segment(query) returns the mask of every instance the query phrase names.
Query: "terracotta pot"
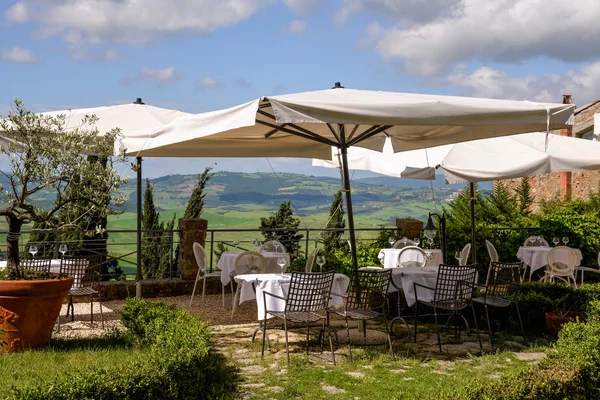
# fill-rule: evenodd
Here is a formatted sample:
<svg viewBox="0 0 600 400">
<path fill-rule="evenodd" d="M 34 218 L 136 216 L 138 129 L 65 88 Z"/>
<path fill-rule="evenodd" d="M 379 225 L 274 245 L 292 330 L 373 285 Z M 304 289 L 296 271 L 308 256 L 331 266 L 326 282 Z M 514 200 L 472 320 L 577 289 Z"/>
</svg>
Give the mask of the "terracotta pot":
<svg viewBox="0 0 600 400">
<path fill-rule="evenodd" d="M 583 321 L 584 314 L 580 312 L 571 311 L 565 312 L 560 312 L 554 311 L 552 312 L 546 312 L 545 314 L 546 326 L 549 333 L 555 336 L 557 336 L 563 324 L 574 321 L 578 318 Z"/>
<path fill-rule="evenodd" d="M 6 351 L 14 351 L 26 348 L 35 348 L 43 346 L 49 341 L 64 299 L 73 283 L 73 277 L 66 277 L 62 279 L 40 280 L 0 280 L 0 327 L 3 331 L 0 336 L 6 342 L 0 349 Z"/>
</svg>

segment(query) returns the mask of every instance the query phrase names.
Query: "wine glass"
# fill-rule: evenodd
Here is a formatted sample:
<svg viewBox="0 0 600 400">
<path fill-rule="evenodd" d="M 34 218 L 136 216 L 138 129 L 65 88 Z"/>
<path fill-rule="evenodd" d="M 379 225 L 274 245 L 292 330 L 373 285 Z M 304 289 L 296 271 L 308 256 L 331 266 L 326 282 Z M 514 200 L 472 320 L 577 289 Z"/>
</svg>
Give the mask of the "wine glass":
<svg viewBox="0 0 600 400">
<path fill-rule="evenodd" d="M 430 250 L 431 248 L 433 243 L 433 239 L 434 238 L 428 237 L 427 242 L 428 240 L 429 248 Z"/>
<path fill-rule="evenodd" d="M 317 256 L 316 262 L 319 266 L 320 268 L 320 272 L 324 271 L 323 270 L 323 266 L 326 262 L 324 257 L 322 256 Z"/>
<path fill-rule="evenodd" d="M 433 259 L 433 255 L 431 251 L 426 250 L 425 252 L 425 256 L 427 260 L 426 265 L 430 263 L 429 262 Z"/>
<path fill-rule="evenodd" d="M 235 251 L 237 252 L 239 243 L 240 243 L 239 239 L 234 239 L 233 242 L 232 242 L 235 247 Z"/>
<path fill-rule="evenodd" d="M 544 246 L 543 245 L 543 240 L 544 240 L 543 236 L 539 235 L 538 237 L 537 235 L 537 240 L 539 244 L 540 247 Z"/>
<path fill-rule="evenodd" d="M 63 258 L 65 254 L 68 250 L 68 248 L 66 244 L 61 244 L 59 247 L 59 251 L 62 255 Z"/>
<path fill-rule="evenodd" d="M 563 242 L 566 247 L 568 242 L 569 242 L 569 238 L 565 236 L 565 237 L 562 238 L 562 242 Z"/>
<path fill-rule="evenodd" d="M 558 237 L 554 237 L 552 240 L 553 244 L 554 242 L 555 247 L 559 245 L 558 244 L 560 243 L 560 241 Z"/>
<path fill-rule="evenodd" d="M 395 238 L 390 236 L 388 239 L 389 245 L 390 243 L 390 248 L 393 248 L 393 244 L 395 243 Z"/>
<path fill-rule="evenodd" d="M 284 258 L 286 257 L 278 257 L 277 262 L 281 270 L 282 275 L 284 273 L 284 269 L 287 263 L 287 260 Z"/>
<path fill-rule="evenodd" d="M 455 254 L 455 258 L 456 258 L 459 264 L 457 265 L 462 265 L 462 259 L 463 261 L 462 253 L 459 251 L 458 250 Z"/>
<path fill-rule="evenodd" d="M 402 241 L 404 246 L 406 246 L 408 239 L 407 237 L 402 237 Z"/>
<path fill-rule="evenodd" d="M 275 243 L 274 241 L 275 252 L 278 253 L 280 252 L 280 243 L 276 241 Z"/>
<path fill-rule="evenodd" d="M 34 256 L 35 258 L 36 253 L 37 255 L 38 249 L 36 245 L 31 245 L 29 248 L 29 253 L 31 253 L 33 258 Z"/>
<path fill-rule="evenodd" d="M 415 245 L 418 247 L 420 244 L 420 239 L 419 237 L 415 237 L 413 241 L 414 241 Z"/>
</svg>

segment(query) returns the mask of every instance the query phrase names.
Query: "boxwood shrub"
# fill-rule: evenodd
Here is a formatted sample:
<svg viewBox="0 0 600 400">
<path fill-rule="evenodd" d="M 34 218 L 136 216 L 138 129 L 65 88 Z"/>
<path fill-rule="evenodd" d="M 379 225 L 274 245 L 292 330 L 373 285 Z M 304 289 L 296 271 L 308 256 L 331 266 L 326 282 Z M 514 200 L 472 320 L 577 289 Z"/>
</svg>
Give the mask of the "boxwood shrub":
<svg viewBox="0 0 600 400">
<path fill-rule="evenodd" d="M 122 321 L 139 344 L 141 356 L 124 367 L 104 368 L 95 369 L 83 367 L 77 375 L 58 379 L 54 384 L 20 390 L 13 393 L 13 398 L 30 399 L 78 400 L 85 399 L 225 399 L 233 397 L 235 381 L 233 371 L 226 367 L 221 357 L 211 349 L 209 328 L 206 323 L 200 321 L 183 309 L 157 302 L 128 299 L 121 314 Z"/>
</svg>

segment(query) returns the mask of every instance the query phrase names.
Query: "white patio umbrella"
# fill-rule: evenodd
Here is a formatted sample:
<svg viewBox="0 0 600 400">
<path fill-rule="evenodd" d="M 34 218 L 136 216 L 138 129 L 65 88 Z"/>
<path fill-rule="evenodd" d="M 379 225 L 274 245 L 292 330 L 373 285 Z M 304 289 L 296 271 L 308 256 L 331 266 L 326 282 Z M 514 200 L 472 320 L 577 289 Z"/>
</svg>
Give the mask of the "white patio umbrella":
<svg viewBox="0 0 600 400">
<path fill-rule="evenodd" d="M 261 98 L 229 109 L 179 118 L 161 128 L 124 139 L 122 143 L 129 155 L 165 157 L 329 157 L 331 146 L 339 148 L 342 160 L 351 244 L 355 242 L 354 225 L 347 158 L 348 147 L 355 146 L 382 151 L 386 138 L 390 138 L 394 151 L 409 150 L 483 138 L 508 135 L 536 130 L 558 129 L 570 126 L 572 119 L 573 105 L 398 93 L 345 89 L 336 83 L 335 89 Z M 355 245 L 351 247 L 353 266 L 357 268 Z"/>
<path fill-rule="evenodd" d="M 441 168 L 444 172 L 446 182 L 450 184 L 508 179 L 554 172 L 565 172 L 583 170 L 600 170 L 600 142 L 540 132 L 534 132 L 504 137 L 484 139 L 406 152 L 393 153 L 390 142 L 385 144 L 383 154 L 368 149 L 354 148 L 349 151 L 348 162 L 350 168 L 365 170 L 402 178 L 427 179 L 435 179 L 435 168 Z M 332 147 L 331 160 L 313 160 L 313 165 L 339 169 L 338 150 Z"/>
</svg>

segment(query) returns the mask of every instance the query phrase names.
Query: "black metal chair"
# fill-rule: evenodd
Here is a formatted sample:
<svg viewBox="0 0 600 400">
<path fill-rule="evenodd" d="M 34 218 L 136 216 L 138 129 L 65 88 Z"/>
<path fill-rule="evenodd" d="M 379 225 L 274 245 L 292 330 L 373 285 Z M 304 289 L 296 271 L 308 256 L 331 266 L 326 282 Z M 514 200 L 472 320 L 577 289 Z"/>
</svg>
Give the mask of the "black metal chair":
<svg viewBox="0 0 600 400">
<path fill-rule="evenodd" d="M 72 287 L 69 292 L 69 297 L 66 318 L 71 310 L 71 321 L 74 321 L 74 312 L 73 297 L 89 297 L 91 302 L 91 317 L 90 321 L 93 325 L 93 311 L 94 297 L 99 302 L 100 308 L 102 329 L 104 329 L 103 313 L 101 299 L 98 290 L 102 260 L 102 255 L 94 255 L 90 256 L 62 256 L 60 268 L 60 273 L 74 277 L 74 282 Z M 59 330 L 60 328 L 60 318 L 59 320 Z"/>
<path fill-rule="evenodd" d="M 508 263 L 493 261 L 490 266 L 487 285 L 475 285 L 480 288 L 483 295 L 472 298 L 473 303 L 481 304 L 484 306 L 491 346 L 493 350 L 493 335 L 488 307 L 499 308 L 508 308 L 513 304 L 515 305 L 520 326 L 523 337 L 525 340 L 525 335 L 519 308 L 518 303 L 512 299 L 512 294 L 517 286 L 521 284 L 521 279 L 524 270 L 524 266 L 522 262 L 512 263 Z"/>
<path fill-rule="evenodd" d="M 44 272 L 49 273 L 51 268 L 51 258 L 42 258 L 20 257 L 20 267 L 31 271 L 40 272 Z"/>
<path fill-rule="evenodd" d="M 295 272 L 291 274 L 291 279 L 289 289 L 286 297 L 279 296 L 263 290 L 263 299 L 265 307 L 265 314 L 263 322 L 263 336 L 261 357 L 264 357 L 264 351 L 267 328 L 267 316 L 271 315 L 277 318 L 283 319 L 284 325 L 287 359 L 288 367 L 290 363 L 288 333 L 288 322 L 293 322 L 305 324 L 307 330 L 306 351 L 308 356 L 308 343 L 309 339 L 310 325 L 318 321 L 323 321 L 321 330 L 324 332 L 326 325 L 329 333 L 330 350 L 332 351 L 333 362 L 335 366 L 335 356 L 333 345 L 331 329 L 329 325 L 329 315 L 327 311 L 330 298 L 333 281 L 335 273 L 332 271 L 327 272 L 315 273 Z M 285 301 L 285 307 L 283 311 L 269 310 L 267 306 L 267 295 Z M 323 351 L 323 342 L 321 339 L 321 351 Z M 324 335 L 320 335 L 322 340 Z"/>
<path fill-rule="evenodd" d="M 331 312 L 345 319 L 347 338 L 347 342 L 350 359 L 352 359 L 350 340 L 350 334 L 348 322 L 350 319 L 365 322 L 368 320 L 374 319 L 384 313 L 384 308 L 387 304 L 387 299 L 388 289 L 392 271 L 391 269 L 381 269 L 377 270 L 359 270 L 352 279 L 347 293 L 344 297 L 344 309 L 330 309 Z M 390 334 L 386 329 L 387 340 L 389 344 L 392 357 L 394 356 Z M 363 341 L 366 346 L 366 325 L 363 334 Z"/>
<path fill-rule="evenodd" d="M 450 314 L 455 320 L 455 339 L 458 339 L 460 331 L 456 319 L 460 315 L 468 330 L 468 325 L 465 319 L 458 313 L 470 305 L 471 307 L 478 336 L 481 351 L 483 351 L 482 347 L 481 338 L 477 325 L 476 317 L 472 301 L 471 302 L 477 272 L 475 264 L 460 266 L 441 264 L 438 271 L 435 288 L 415 283 L 414 284 L 415 300 L 416 298 L 415 309 L 414 341 L 416 344 L 417 336 L 418 315 L 419 304 L 425 305 L 433 308 L 436 333 L 438 337 L 438 345 L 441 353 L 442 351 L 441 338 L 438 323 L 438 310 L 443 310 Z M 418 288 L 422 288 L 434 291 L 432 301 L 420 300 L 418 294 Z"/>
</svg>

